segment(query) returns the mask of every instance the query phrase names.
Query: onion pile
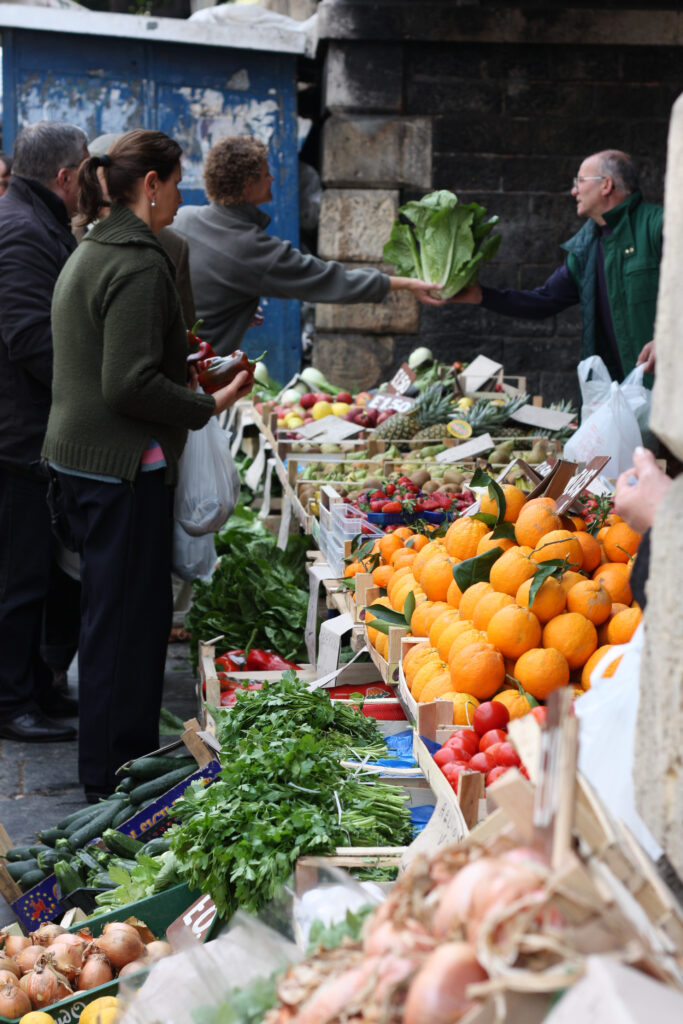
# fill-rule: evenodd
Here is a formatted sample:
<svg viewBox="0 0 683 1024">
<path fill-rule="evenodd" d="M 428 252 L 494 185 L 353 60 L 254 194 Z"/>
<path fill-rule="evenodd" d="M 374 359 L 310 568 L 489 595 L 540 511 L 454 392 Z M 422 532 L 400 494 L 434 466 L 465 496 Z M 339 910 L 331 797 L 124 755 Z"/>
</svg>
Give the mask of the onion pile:
<svg viewBox="0 0 683 1024">
<path fill-rule="evenodd" d="M 88 929 L 73 934 L 56 924 L 43 925 L 28 937 L 10 935 L 0 932 L 0 1018 L 17 1018 L 33 1010 L 41 1010 L 71 996 L 74 992 L 92 989 L 147 967 L 172 952 L 168 943 L 155 939 L 145 944 L 137 927 L 125 922 L 109 922 L 104 928 L 101 936 L 94 940 Z M 137 922 L 149 937 L 150 933 L 141 922 Z"/>
</svg>

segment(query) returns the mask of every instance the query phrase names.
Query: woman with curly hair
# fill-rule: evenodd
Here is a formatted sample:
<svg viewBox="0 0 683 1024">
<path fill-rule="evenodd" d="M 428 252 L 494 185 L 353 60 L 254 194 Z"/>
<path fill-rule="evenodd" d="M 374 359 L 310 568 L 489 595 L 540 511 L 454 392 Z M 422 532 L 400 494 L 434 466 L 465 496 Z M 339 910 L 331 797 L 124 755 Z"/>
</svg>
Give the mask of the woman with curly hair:
<svg viewBox="0 0 683 1024">
<path fill-rule="evenodd" d="M 190 249 L 190 271 L 198 316 L 203 317 L 202 336 L 218 353 L 226 354 L 239 347 L 242 338 L 257 313 L 260 296 L 316 302 L 344 303 L 381 302 L 390 290 L 409 289 L 423 303 L 438 305 L 429 293 L 433 285 L 416 279 L 390 276 L 372 268 L 345 269 L 338 261 L 325 261 L 296 249 L 289 243 L 265 232 L 271 218 L 257 207 L 272 200 L 271 188 L 273 177 L 269 170 L 266 147 L 253 137 L 226 137 L 212 147 L 205 162 L 204 179 L 210 206 L 184 206 L 176 219 L 173 228 L 186 238 Z"/>
</svg>

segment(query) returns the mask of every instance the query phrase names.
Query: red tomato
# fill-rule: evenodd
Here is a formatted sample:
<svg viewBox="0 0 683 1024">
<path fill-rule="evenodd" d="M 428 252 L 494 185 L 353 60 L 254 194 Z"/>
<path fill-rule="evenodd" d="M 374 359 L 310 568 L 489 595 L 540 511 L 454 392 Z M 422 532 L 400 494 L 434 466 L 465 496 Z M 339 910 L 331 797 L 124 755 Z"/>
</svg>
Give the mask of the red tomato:
<svg viewBox="0 0 683 1024">
<path fill-rule="evenodd" d="M 448 744 L 448 748 L 454 752 L 455 760 L 462 761 L 469 761 L 473 753 L 466 747 L 464 743 L 460 741 L 458 741 Z"/>
<path fill-rule="evenodd" d="M 481 753 L 485 751 L 494 744 L 506 742 L 507 738 L 507 733 L 500 729 L 491 729 L 483 734 L 481 737 L 478 748 Z"/>
<path fill-rule="evenodd" d="M 473 727 L 480 736 L 492 729 L 505 729 L 509 720 L 509 711 L 502 703 L 494 701 L 483 702 L 475 709 L 473 717 Z"/>
<path fill-rule="evenodd" d="M 502 766 L 506 767 L 519 766 L 521 762 L 520 758 L 512 744 L 508 742 L 501 742 L 493 744 L 489 747 L 486 753 L 492 758 L 496 766 Z"/>
<path fill-rule="evenodd" d="M 460 775 L 466 768 L 468 766 L 460 762 L 448 762 L 442 769 L 443 774 L 451 785 L 457 786 L 457 782 Z"/>
<path fill-rule="evenodd" d="M 531 708 L 531 713 L 538 722 L 542 728 L 546 725 L 547 719 L 547 707 L 540 705 Z"/>
<path fill-rule="evenodd" d="M 455 752 L 449 746 L 444 746 L 434 754 L 434 761 L 441 769 L 450 762 L 455 762 L 456 758 Z"/>
<path fill-rule="evenodd" d="M 477 771 L 487 774 L 496 766 L 496 763 L 488 751 L 481 753 L 481 752 L 474 755 L 468 763 L 468 768 L 473 771 Z"/>
<path fill-rule="evenodd" d="M 478 753 L 479 747 L 479 735 L 472 729 L 459 729 L 447 739 L 447 744 L 452 746 L 453 744 L 462 745 L 472 754 Z"/>
<path fill-rule="evenodd" d="M 508 771 L 508 767 L 502 766 L 496 766 L 487 774 L 486 779 L 486 786 L 488 786 L 498 778 L 502 775 Z"/>
</svg>

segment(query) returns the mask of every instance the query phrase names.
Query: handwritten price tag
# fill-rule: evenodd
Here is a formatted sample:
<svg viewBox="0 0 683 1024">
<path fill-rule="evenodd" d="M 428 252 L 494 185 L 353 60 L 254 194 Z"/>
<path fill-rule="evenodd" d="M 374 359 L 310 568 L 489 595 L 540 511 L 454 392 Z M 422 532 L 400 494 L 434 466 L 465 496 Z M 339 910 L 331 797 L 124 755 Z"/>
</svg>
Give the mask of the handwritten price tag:
<svg viewBox="0 0 683 1024">
<path fill-rule="evenodd" d="M 383 411 L 392 410 L 399 413 L 407 413 L 412 409 L 415 403 L 413 399 L 399 394 L 389 393 L 383 393 L 375 395 L 367 404 L 367 407 Z"/>
<path fill-rule="evenodd" d="M 405 393 L 412 385 L 416 377 L 415 372 L 411 369 L 407 363 L 403 363 L 388 385 L 388 390 L 401 394 Z"/>
</svg>

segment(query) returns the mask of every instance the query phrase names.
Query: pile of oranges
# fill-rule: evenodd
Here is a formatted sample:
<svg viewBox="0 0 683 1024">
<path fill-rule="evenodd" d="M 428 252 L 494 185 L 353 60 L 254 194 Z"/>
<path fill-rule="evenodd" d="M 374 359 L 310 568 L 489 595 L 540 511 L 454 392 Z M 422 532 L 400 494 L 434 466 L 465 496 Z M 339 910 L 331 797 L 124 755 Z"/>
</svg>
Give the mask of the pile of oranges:
<svg viewBox="0 0 683 1024">
<path fill-rule="evenodd" d="M 430 540 L 405 528 L 380 538 L 375 547 L 381 562 L 372 572 L 374 582 L 387 592 L 379 602 L 401 612 L 410 592 L 416 603 L 410 622 L 410 634 L 423 640 L 407 646 L 402 667 L 407 684 L 417 702 L 446 698 L 453 700 L 455 724 L 467 725 L 478 703 L 493 698 L 507 706 L 511 719 L 526 713 L 531 705 L 521 689 L 540 702 L 557 688 L 571 684 L 577 696 L 589 688 L 592 669 L 611 646 L 629 641 L 639 623 L 642 611 L 633 600 L 628 576 L 641 537 L 614 513 L 594 538 L 588 533 L 581 517 L 559 516 L 552 498 L 529 499 L 515 486 L 505 485 L 506 521 L 514 524 L 515 539 L 492 540 L 490 528 L 476 518 L 464 517 L 453 522 L 444 537 Z M 491 567 L 489 582 L 477 582 L 462 592 L 453 578 L 453 565 L 498 546 L 504 550 Z M 568 567 L 559 578 L 547 577 L 529 605 L 530 590 L 535 573 L 547 559 L 566 559 Z M 388 637 L 368 624 L 368 640 L 386 658 Z M 496 513 L 495 503 L 484 497 L 481 511 Z M 369 611 L 365 623 L 373 621 Z"/>
</svg>

